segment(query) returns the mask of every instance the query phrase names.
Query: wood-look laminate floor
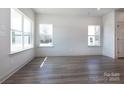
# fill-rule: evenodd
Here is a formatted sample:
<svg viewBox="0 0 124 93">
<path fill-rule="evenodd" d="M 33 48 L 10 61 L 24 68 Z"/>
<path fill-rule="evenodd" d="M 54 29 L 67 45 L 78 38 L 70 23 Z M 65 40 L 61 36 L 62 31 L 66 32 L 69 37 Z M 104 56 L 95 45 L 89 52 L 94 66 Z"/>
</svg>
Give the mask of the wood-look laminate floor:
<svg viewBox="0 0 124 93">
<path fill-rule="evenodd" d="M 47 58 L 42 66 L 41 65 L 44 59 L 45 58 L 36 58 L 28 64 L 18 71 L 3 83 L 6 84 L 47 84 L 45 83 L 50 84 L 95 84 L 106 83 L 110 84 L 112 83 L 114 84 L 121 83 L 119 84 L 124 83 L 124 59 L 114 60 L 108 57 L 102 56 L 75 56 L 71 57 L 48 57 Z"/>
</svg>

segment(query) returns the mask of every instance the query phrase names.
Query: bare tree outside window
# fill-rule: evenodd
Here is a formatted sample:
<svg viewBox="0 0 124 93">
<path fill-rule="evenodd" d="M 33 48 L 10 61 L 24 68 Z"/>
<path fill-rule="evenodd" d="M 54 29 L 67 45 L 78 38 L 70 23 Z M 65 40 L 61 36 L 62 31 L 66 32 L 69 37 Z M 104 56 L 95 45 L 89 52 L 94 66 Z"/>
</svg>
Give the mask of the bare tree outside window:
<svg viewBox="0 0 124 93">
<path fill-rule="evenodd" d="M 52 41 L 53 37 L 53 25 L 51 24 L 40 24 L 40 46 L 52 46 L 53 44 L 53 39 Z"/>
</svg>

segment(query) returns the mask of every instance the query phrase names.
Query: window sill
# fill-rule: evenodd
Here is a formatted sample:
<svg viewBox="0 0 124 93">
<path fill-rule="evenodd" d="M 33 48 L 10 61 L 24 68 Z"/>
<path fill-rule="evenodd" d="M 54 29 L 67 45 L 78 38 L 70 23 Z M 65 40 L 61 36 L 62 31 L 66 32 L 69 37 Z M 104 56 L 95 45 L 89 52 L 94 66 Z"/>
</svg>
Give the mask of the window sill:
<svg viewBox="0 0 124 93">
<path fill-rule="evenodd" d="M 46 45 L 48 44 L 44 45 L 46 44 L 38 46 L 41 48 L 42 47 L 54 47 L 54 45 L 52 44 Z"/>
<path fill-rule="evenodd" d="M 90 47 L 102 47 L 100 46 L 87 46 Z"/>
<path fill-rule="evenodd" d="M 16 51 L 13 51 L 8 54 L 12 55 L 15 54 L 26 51 L 34 48 L 35 47 L 30 47 L 32 48 L 28 48 Z"/>
</svg>

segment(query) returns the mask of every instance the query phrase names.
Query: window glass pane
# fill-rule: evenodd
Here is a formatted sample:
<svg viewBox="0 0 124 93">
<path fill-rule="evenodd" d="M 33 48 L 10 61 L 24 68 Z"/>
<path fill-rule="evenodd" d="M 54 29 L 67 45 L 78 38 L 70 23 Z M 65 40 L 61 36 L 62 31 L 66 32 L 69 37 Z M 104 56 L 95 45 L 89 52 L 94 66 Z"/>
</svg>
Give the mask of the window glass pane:
<svg viewBox="0 0 124 93">
<path fill-rule="evenodd" d="M 100 35 L 100 26 L 95 26 L 95 35 Z"/>
<path fill-rule="evenodd" d="M 22 15 L 18 13 L 18 12 L 13 9 L 11 9 L 11 29 L 18 30 L 18 31 L 22 31 Z"/>
<path fill-rule="evenodd" d="M 95 26 L 88 26 L 88 35 L 95 35 Z"/>
<path fill-rule="evenodd" d="M 12 39 L 11 43 L 12 41 L 11 46 L 11 51 L 14 51 L 12 52 L 19 50 L 23 49 L 22 48 L 22 32 L 13 32 L 13 30 L 11 36 L 12 34 Z"/>
<path fill-rule="evenodd" d="M 96 46 L 100 46 L 100 36 L 96 35 L 95 38 L 95 44 Z"/>
<path fill-rule="evenodd" d="M 94 46 L 95 44 L 95 36 L 88 36 L 88 45 L 90 46 Z"/>
<path fill-rule="evenodd" d="M 24 32 L 31 32 L 31 23 L 28 19 L 24 17 Z"/>
<path fill-rule="evenodd" d="M 29 34 L 24 34 L 24 48 L 30 48 L 32 43 L 31 40 L 31 35 Z"/>
<path fill-rule="evenodd" d="M 52 31 L 53 27 L 52 24 L 40 24 L 40 45 L 46 45 L 44 44 L 51 45 L 52 43 Z"/>
<path fill-rule="evenodd" d="M 31 19 L 27 19 L 29 18 L 27 17 L 17 9 L 11 9 L 11 52 L 16 52 L 29 48 L 33 47 L 32 46 L 32 24 L 30 20 Z"/>
<path fill-rule="evenodd" d="M 98 25 L 92 25 L 88 26 L 88 46 L 100 46 L 100 26 Z"/>
</svg>

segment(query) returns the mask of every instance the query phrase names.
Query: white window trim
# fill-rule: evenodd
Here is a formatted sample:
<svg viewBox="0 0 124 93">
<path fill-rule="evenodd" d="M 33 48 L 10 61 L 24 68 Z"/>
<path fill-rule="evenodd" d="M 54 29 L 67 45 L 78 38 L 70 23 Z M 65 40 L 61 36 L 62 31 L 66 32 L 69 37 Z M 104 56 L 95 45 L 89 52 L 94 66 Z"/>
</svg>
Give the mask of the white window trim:
<svg viewBox="0 0 124 93">
<path fill-rule="evenodd" d="M 15 54 L 26 51 L 34 48 L 32 47 L 28 48 L 27 48 L 15 51 L 8 53 L 11 54 Z"/>
<path fill-rule="evenodd" d="M 10 53 L 8 54 L 14 54 L 22 52 L 30 49 L 34 48 L 34 39 L 33 26 L 33 21 L 31 19 L 18 9 L 16 8 L 11 8 L 13 9 L 17 12 L 22 15 L 22 31 L 14 30 L 16 29 L 11 29 L 11 26 L 10 29 Z M 11 38 L 12 40 L 12 36 L 11 32 L 13 31 L 18 32 L 22 32 L 22 37 L 24 37 L 23 33 L 24 35 L 24 22 L 23 22 L 25 17 L 26 18 L 31 22 L 31 32 L 30 33 L 32 38 L 31 43 L 31 47 L 25 48 L 24 47 L 24 38 L 22 39 L 23 41 L 22 40 L 23 45 L 22 43 L 23 48 L 18 50 L 14 51 L 11 50 L 12 44 L 11 40 L 12 42 Z"/>
<path fill-rule="evenodd" d="M 43 44 L 45 45 L 40 44 L 39 47 L 54 47 L 53 41 L 52 44 L 48 45 L 49 44 Z"/>
</svg>

